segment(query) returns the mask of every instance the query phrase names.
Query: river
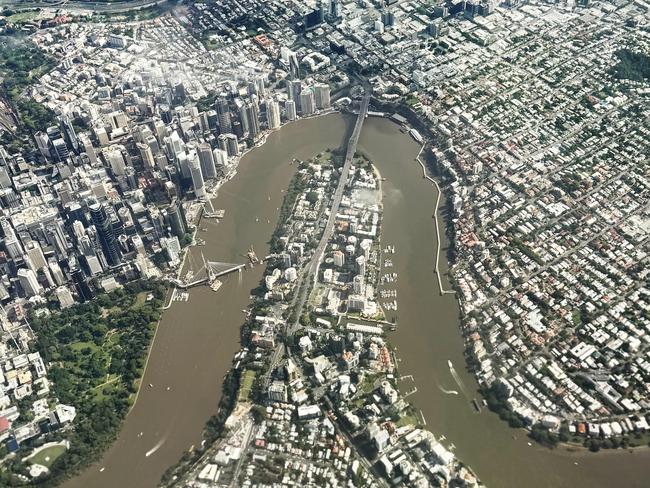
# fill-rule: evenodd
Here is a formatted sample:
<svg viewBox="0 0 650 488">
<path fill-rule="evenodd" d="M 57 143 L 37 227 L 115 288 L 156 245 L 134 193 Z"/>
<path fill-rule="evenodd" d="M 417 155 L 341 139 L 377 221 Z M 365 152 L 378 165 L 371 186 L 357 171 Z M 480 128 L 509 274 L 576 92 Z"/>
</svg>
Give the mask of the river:
<svg viewBox="0 0 650 488">
<path fill-rule="evenodd" d="M 388 120 L 366 119 L 358 149 L 368 155 L 387 179 L 384 183 L 384 244 L 395 244 L 394 268 L 398 273 L 398 330 L 390 337 L 398 350 L 400 373 L 415 377 L 401 386 L 405 392 L 417 385 L 418 392 L 409 398 L 424 415 L 429 429 L 456 444 L 456 452 L 491 488 L 645 486 L 650 452 L 579 454 L 527 445 L 525 432 L 510 429 L 491 412 L 475 413 L 470 404 L 477 386 L 464 367 L 457 304 L 453 295 L 439 296 L 433 268 L 436 239 L 432 215 L 436 189 L 421 177 L 421 169 L 414 159 L 420 147 Z M 183 451 L 199 443 L 202 427 L 215 410 L 219 401 L 221 382 L 239 345 L 239 331 L 251 289 L 258 285 L 263 270 L 259 265 L 253 270 L 227 277 L 217 294 L 206 287 L 191 289 L 189 302 L 176 302 L 163 314 L 143 381 L 144 387 L 116 442 L 99 462 L 65 485 L 70 488 L 154 488 L 165 470 L 179 459 Z M 213 206 L 227 211 L 221 223 L 205 221 L 200 225 L 209 231 L 198 233 L 208 244 L 192 249 L 197 263 L 202 252 L 211 261 L 243 263 L 245 253 L 251 244 L 259 256 L 266 253 L 283 195 L 295 167 L 288 163 L 294 158 L 307 159 L 326 149 L 342 146 L 352 119 L 331 115 L 290 124 L 270 136 L 263 147 L 255 149 L 242 158 L 236 177 L 221 188 Z M 468 395 L 446 395 L 442 390 L 461 390 L 450 373 L 447 363 L 451 359 Z"/>
</svg>

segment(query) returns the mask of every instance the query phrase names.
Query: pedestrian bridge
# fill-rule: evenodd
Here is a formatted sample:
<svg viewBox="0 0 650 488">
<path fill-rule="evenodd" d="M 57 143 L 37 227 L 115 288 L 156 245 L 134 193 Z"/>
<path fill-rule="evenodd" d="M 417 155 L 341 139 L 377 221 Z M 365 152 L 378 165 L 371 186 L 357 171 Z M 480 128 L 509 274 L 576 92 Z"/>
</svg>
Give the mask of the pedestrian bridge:
<svg viewBox="0 0 650 488">
<path fill-rule="evenodd" d="M 246 264 L 230 263 L 213 261 L 209 261 L 203 258 L 203 267 L 194 275 L 190 262 L 190 268 L 183 278 L 171 277 L 167 277 L 167 280 L 178 288 L 185 289 L 204 284 L 210 284 L 215 280 L 220 277 L 236 271 L 240 271 L 245 268 Z"/>
</svg>

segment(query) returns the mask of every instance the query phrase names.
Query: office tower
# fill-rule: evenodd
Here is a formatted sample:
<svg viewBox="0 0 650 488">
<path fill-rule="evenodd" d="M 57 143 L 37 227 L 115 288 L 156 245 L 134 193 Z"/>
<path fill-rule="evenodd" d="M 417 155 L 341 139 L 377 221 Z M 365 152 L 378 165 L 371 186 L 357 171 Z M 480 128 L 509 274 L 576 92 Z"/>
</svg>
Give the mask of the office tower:
<svg viewBox="0 0 650 488">
<path fill-rule="evenodd" d="M 57 288 L 55 292 L 57 298 L 60 304 L 60 308 L 63 309 L 70 307 L 74 304 L 74 299 L 69 289 L 64 286 L 60 286 L 62 287 Z"/>
<path fill-rule="evenodd" d="M 238 141 L 237 137 L 233 134 L 226 134 L 227 144 L 227 150 L 228 156 L 234 157 L 239 155 L 239 148 Z"/>
<path fill-rule="evenodd" d="M 34 134 L 34 138 L 37 146 L 41 154 L 47 159 L 51 158 L 50 147 L 50 140 L 47 134 L 41 131 L 39 131 Z"/>
<path fill-rule="evenodd" d="M 296 106 L 294 101 L 292 100 L 289 100 L 285 101 L 285 115 L 287 120 L 290 121 L 294 121 L 296 118 Z"/>
<path fill-rule="evenodd" d="M 219 149 L 226 151 L 228 150 L 228 139 L 226 134 L 220 134 L 217 138 L 217 144 Z"/>
<path fill-rule="evenodd" d="M 211 110 L 207 112 L 207 118 L 209 129 L 213 131 L 217 129 L 218 127 L 218 115 L 216 111 L 217 110 Z"/>
<path fill-rule="evenodd" d="M 342 267 L 343 266 L 345 262 L 345 258 L 344 253 L 339 250 L 337 250 L 333 252 L 333 257 L 334 265 L 338 267 Z"/>
<path fill-rule="evenodd" d="M 266 108 L 268 127 L 271 131 L 279 128 L 281 123 L 280 116 L 280 111 L 278 102 L 274 100 L 270 99 L 266 101 Z"/>
<path fill-rule="evenodd" d="M 296 108 L 296 112 L 301 112 L 301 101 L 300 97 L 302 90 L 302 84 L 300 80 L 292 80 L 287 84 L 289 99 L 295 103 Z"/>
<path fill-rule="evenodd" d="M 55 160 L 61 162 L 66 160 L 69 156 L 69 151 L 67 146 L 63 138 L 57 138 L 52 141 L 53 150 L 54 152 L 54 156 Z"/>
<path fill-rule="evenodd" d="M 322 109 L 326 109 L 331 106 L 330 97 L 330 88 L 328 84 L 318 84 L 314 86 L 314 92 L 315 104 L 317 108 Z"/>
<path fill-rule="evenodd" d="M 382 23 L 387 27 L 391 27 L 395 25 L 395 18 L 393 12 L 389 10 L 387 10 L 381 13 Z"/>
<path fill-rule="evenodd" d="M 117 176 L 124 176 L 126 173 L 126 165 L 120 146 L 116 145 L 112 145 L 103 151 L 104 156 L 114 175 Z"/>
<path fill-rule="evenodd" d="M 19 282 L 27 297 L 38 295 L 42 292 L 42 288 L 38 281 L 35 273 L 30 269 L 22 268 L 18 270 L 17 275 Z"/>
<path fill-rule="evenodd" d="M 89 205 L 89 209 L 92 221 L 95 226 L 102 249 L 109 265 L 114 266 L 121 264 L 121 256 L 115 234 L 113 230 L 111 221 L 104 206 L 95 201 Z"/>
<path fill-rule="evenodd" d="M 245 134 L 241 123 L 238 119 L 232 122 L 233 133 L 240 139 L 244 138 Z"/>
<path fill-rule="evenodd" d="M 50 258 L 48 262 L 48 267 L 50 271 L 51 275 L 53 279 L 57 285 L 62 285 L 66 281 L 62 271 L 58 263 L 54 258 Z"/>
<path fill-rule="evenodd" d="M 186 152 L 183 152 L 177 155 L 177 164 L 183 179 L 187 179 L 191 178 L 190 160 Z"/>
<path fill-rule="evenodd" d="M 241 127 L 241 135 L 238 134 L 238 137 L 244 137 L 248 135 L 249 129 L 249 122 L 247 114 L 247 105 L 238 99 L 236 102 L 237 106 L 238 115 Z"/>
<path fill-rule="evenodd" d="M 260 76 L 256 77 L 254 82 L 256 87 L 256 94 L 260 97 L 261 97 L 265 96 L 266 92 L 266 84 L 265 77 L 260 75 Z"/>
<path fill-rule="evenodd" d="M 23 255 L 23 248 L 20 240 L 16 234 L 13 228 L 7 219 L 3 218 L 0 222 L 0 226 L 2 230 L 4 237 L 4 246 L 8 254 L 12 259 L 16 259 Z"/>
<path fill-rule="evenodd" d="M 76 268 L 71 271 L 71 276 L 78 294 L 82 301 L 86 301 L 91 300 L 94 296 L 94 294 L 88 283 L 84 273 L 80 268 Z"/>
<path fill-rule="evenodd" d="M 250 102 L 246 108 L 246 114 L 248 119 L 249 127 L 249 135 L 252 139 L 256 139 L 260 132 L 259 114 L 259 110 L 257 104 Z"/>
<path fill-rule="evenodd" d="M 193 187 L 196 198 L 204 198 L 206 195 L 204 180 L 201 168 L 201 164 L 199 159 L 195 152 L 190 157 L 190 170 Z"/>
<path fill-rule="evenodd" d="M 228 102 L 225 98 L 220 98 L 216 103 L 216 108 L 219 126 L 220 133 L 228 133 L 232 132 L 231 118 L 230 113 Z"/>
<path fill-rule="evenodd" d="M 43 252 L 40 245 L 37 241 L 31 241 L 26 248 L 27 256 L 33 265 L 36 271 L 46 267 L 47 263 Z"/>
<path fill-rule="evenodd" d="M 61 122 L 63 130 L 63 136 L 66 141 L 74 151 L 78 152 L 79 148 L 79 142 L 77 137 L 76 132 L 68 115 L 66 114 L 61 116 Z"/>
<path fill-rule="evenodd" d="M 96 152 L 89 137 L 85 134 L 81 134 L 79 138 L 83 150 L 86 154 L 89 160 L 92 165 L 97 165 L 98 162 Z"/>
<path fill-rule="evenodd" d="M 314 97 L 312 90 L 307 88 L 301 92 L 300 97 L 300 105 L 302 109 L 302 115 L 309 115 L 313 114 L 315 110 Z"/>
<path fill-rule="evenodd" d="M 186 228 L 185 219 L 182 208 L 180 206 L 177 201 L 173 201 L 170 205 L 166 210 L 166 216 L 167 224 L 171 229 L 172 234 L 180 238 L 184 236 L 186 232 Z"/>
<path fill-rule="evenodd" d="M 201 167 L 202 174 L 205 179 L 212 179 L 217 177 L 217 173 L 213 154 L 212 149 L 209 143 L 205 142 L 197 146 L 197 152 Z"/>
<path fill-rule="evenodd" d="M 341 1 L 339 0 L 329 0 L 328 15 L 330 18 L 334 19 L 338 19 L 341 15 Z"/>
<path fill-rule="evenodd" d="M 213 158 L 215 162 L 215 165 L 218 171 L 225 173 L 225 169 L 227 165 L 227 160 L 228 156 L 227 151 L 216 147 L 213 151 Z"/>
<path fill-rule="evenodd" d="M 366 264 L 365 257 L 363 256 L 358 256 L 356 260 L 357 267 L 359 275 L 364 276 L 365 276 L 366 270 Z"/>
<path fill-rule="evenodd" d="M 148 169 L 153 169 L 155 166 L 155 161 L 153 153 L 149 145 L 142 143 L 137 143 L 137 147 L 139 150 L 141 159 L 144 166 Z"/>
<path fill-rule="evenodd" d="M 353 279 L 353 293 L 356 294 L 362 294 L 364 289 L 364 279 L 363 275 L 356 275 Z"/>
<path fill-rule="evenodd" d="M 439 20 L 438 22 L 432 22 L 428 27 L 428 32 L 432 37 L 436 38 L 440 37 L 442 29 L 442 24 Z"/>
</svg>

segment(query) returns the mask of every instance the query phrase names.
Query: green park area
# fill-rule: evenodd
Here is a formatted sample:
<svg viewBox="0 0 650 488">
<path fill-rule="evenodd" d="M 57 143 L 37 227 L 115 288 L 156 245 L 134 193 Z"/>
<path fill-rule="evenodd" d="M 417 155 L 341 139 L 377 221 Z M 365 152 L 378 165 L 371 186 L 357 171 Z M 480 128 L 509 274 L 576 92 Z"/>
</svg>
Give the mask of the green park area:
<svg viewBox="0 0 650 488">
<path fill-rule="evenodd" d="M 112 292 L 98 296 L 95 300 L 49 314 L 34 312 L 30 320 L 37 337 L 37 348 L 49 366 L 49 376 L 54 394 L 62 403 L 72 405 L 78 410 L 74 428 L 66 437 L 70 442 L 70 448 L 65 452 L 52 452 L 44 456 L 50 458 L 52 480 L 63 479 L 98 458 L 104 449 L 114 440 L 135 396 L 159 318 L 166 291 L 165 284 L 153 281 L 136 281 Z M 29 462 L 38 462 L 34 457 Z"/>
<path fill-rule="evenodd" d="M 255 371 L 251 370 L 246 370 L 242 376 L 238 396 L 238 401 L 243 402 L 247 401 L 249 399 L 256 377 Z"/>
<path fill-rule="evenodd" d="M 34 20 L 41 12 L 34 10 L 29 11 L 24 11 L 15 13 L 6 18 L 7 23 L 12 24 L 18 24 L 30 22 Z"/>
<path fill-rule="evenodd" d="M 66 449 L 64 445 L 55 445 L 42 449 L 28 459 L 29 464 L 36 464 L 44 466 L 50 468 L 54 462 L 58 458 L 65 453 Z"/>
</svg>

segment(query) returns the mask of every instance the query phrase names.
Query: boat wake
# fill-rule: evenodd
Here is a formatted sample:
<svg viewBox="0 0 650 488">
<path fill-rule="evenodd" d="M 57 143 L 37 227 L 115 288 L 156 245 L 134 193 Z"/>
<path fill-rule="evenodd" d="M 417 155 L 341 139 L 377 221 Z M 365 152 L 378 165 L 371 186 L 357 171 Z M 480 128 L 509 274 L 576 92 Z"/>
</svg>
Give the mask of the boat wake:
<svg viewBox="0 0 650 488">
<path fill-rule="evenodd" d="M 160 440 L 155 446 L 145 453 L 145 457 L 149 457 L 162 447 L 162 445 L 166 442 L 167 436 L 166 436 Z"/>
<path fill-rule="evenodd" d="M 467 392 L 464 384 L 462 380 L 452 364 L 451 360 L 448 360 L 448 364 L 450 372 L 453 378 L 463 394 L 467 397 Z"/>
<path fill-rule="evenodd" d="M 438 383 L 438 388 L 444 393 L 448 395 L 458 395 L 459 393 L 458 391 L 454 390 L 448 390 L 444 388 L 439 384 Z"/>
</svg>

